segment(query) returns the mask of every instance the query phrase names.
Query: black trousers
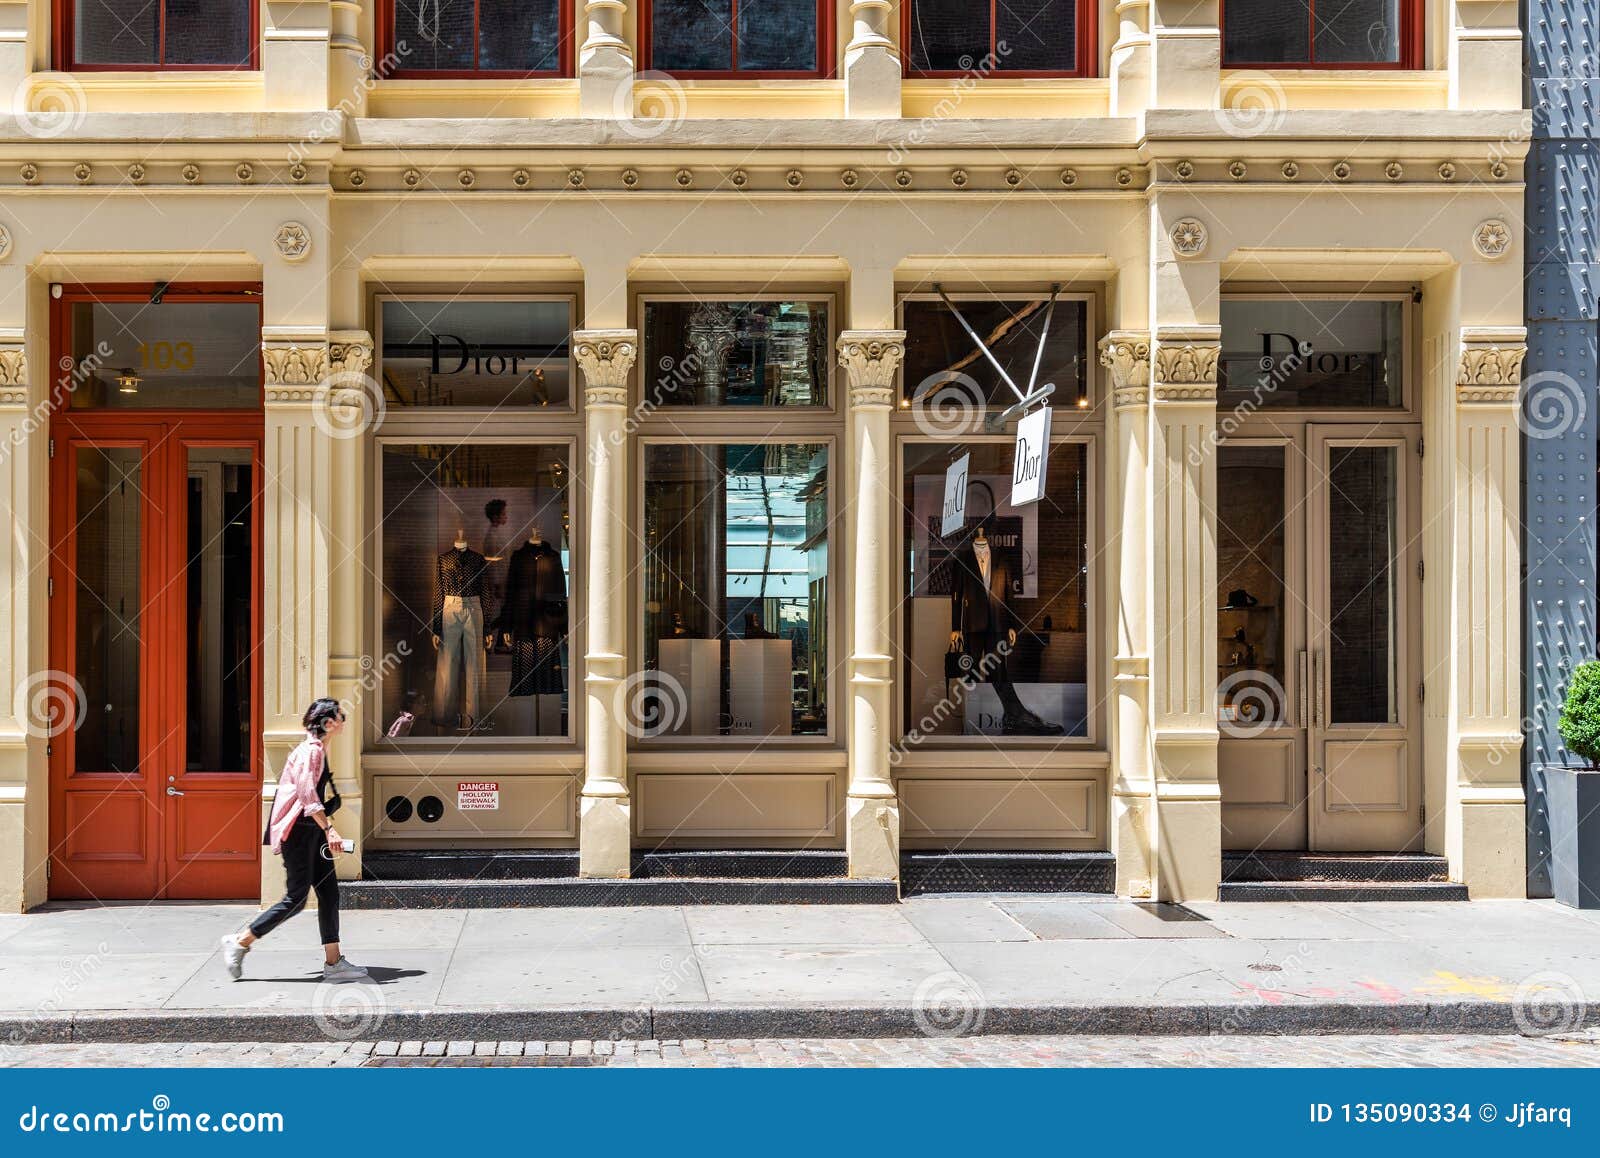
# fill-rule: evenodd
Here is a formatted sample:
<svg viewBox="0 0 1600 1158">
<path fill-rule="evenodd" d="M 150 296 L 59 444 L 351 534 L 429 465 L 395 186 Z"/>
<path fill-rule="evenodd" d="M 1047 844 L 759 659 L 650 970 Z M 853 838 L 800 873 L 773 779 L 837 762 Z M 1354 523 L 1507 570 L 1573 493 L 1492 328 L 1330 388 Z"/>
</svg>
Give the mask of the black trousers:
<svg viewBox="0 0 1600 1158">
<path fill-rule="evenodd" d="M 314 821 L 301 816 L 281 845 L 287 880 L 286 893 L 281 900 L 258 916 L 250 926 L 251 933 L 258 938 L 264 936 L 304 908 L 310 892 L 314 889 L 318 902 L 317 914 L 322 945 L 339 942 L 339 892 L 334 861 L 328 853 L 325 833 Z"/>
</svg>

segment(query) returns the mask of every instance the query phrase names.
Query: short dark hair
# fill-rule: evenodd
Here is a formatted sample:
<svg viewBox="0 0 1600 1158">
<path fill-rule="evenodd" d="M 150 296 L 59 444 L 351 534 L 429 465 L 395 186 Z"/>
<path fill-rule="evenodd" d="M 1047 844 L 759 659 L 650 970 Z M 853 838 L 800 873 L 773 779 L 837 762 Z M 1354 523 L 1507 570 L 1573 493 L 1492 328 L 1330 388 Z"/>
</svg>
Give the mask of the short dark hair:
<svg viewBox="0 0 1600 1158">
<path fill-rule="evenodd" d="M 506 509 L 507 505 L 506 501 L 501 499 L 492 499 L 484 506 L 484 511 L 486 518 L 493 520 L 500 516 Z"/>
<path fill-rule="evenodd" d="M 324 697 L 314 700 L 305 712 L 302 723 L 305 729 L 311 734 L 318 737 L 324 736 L 329 721 L 344 718 L 344 712 L 338 700 Z"/>
</svg>

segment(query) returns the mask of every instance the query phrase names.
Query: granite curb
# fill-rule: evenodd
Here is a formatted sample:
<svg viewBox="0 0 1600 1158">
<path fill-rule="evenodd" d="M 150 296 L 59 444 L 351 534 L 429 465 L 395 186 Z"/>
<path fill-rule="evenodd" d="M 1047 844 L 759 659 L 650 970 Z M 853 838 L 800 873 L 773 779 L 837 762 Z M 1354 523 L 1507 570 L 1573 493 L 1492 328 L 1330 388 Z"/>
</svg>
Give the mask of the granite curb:
<svg viewBox="0 0 1600 1158">
<path fill-rule="evenodd" d="M 904 1004 L 679 1004 L 650 1007 L 472 1007 L 386 1011 L 380 1015 L 250 1010 L 84 1011 L 36 1017 L 0 1017 L 0 1043 L 303 1042 L 338 1040 L 642 1040 L 797 1038 L 871 1038 L 1002 1035 L 1271 1035 L 1523 1033 L 1518 1006 L 1508 1001 L 1432 1002 L 1235 1004 L 1203 1003 L 997 1005 L 981 1008 L 941 1010 Z M 1560 1028 L 1569 1033 L 1600 1025 L 1600 1009 Z"/>
</svg>

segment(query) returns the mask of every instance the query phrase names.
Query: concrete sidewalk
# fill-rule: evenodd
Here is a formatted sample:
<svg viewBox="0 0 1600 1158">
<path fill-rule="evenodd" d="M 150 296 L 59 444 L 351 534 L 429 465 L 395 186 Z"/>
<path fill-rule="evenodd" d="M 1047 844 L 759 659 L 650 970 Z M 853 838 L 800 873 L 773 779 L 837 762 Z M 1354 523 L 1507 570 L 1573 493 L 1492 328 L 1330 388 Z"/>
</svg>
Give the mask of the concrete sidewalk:
<svg viewBox="0 0 1600 1158">
<path fill-rule="evenodd" d="M 913 899 L 895 907 L 815 906 L 368 911 L 344 915 L 346 952 L 374 973 L 371 986 L 322 986 L 314 917 L 299 916 L 249 954 L 239 983 L 225 977 L 215 945 L 255 913 L 250 906 L 205 904 L 58 905 L 29 915 L 0 917 L 0 1041 L 48 1041 L 406 1039 L 722 1038 L 1000 1033 L 1514 1032 L 1573 1031 L 1600 1019 L 1600 917 L 1545 902 L 1147 905 L 1095 897 L 986 896 Z"/>
</svg>

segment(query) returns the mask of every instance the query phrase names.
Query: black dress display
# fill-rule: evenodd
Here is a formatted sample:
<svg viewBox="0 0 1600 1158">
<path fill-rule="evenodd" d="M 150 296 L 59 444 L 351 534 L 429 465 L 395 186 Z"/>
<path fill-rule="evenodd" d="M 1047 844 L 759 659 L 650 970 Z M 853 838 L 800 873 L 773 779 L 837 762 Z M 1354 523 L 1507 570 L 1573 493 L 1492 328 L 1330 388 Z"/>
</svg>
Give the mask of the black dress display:
<svg viewBox="0 0 1600 1158">
<path fill-rule="evenodd" d="M 561 555 L 552 547 L 543 541 L 526 543 L 511 555 L 506 569 L 504 599 L 496 634 L 511 636 L 512 673 L 509 695 L 513 697 L 562 693 L 564 689 L 560 650 L 567 634 L 568 618 L 567 593 Z"/>
<path fill-rule="evenodd" d="M 989 546 L 986 560 L 980 560 L 976 540 L 965 545 L 953 560 L 951 579 L 951 631 L 960 635 L 962 648 L 976 673 L 980 673 L 995 690 L 1003 709 L 1002 731 L 1008 735 L 1052 736 L 1063 733 L 1063 726 L 1045 721 L 1023 705 L 1012 680 L 1007 653 L 1012 648 L 1011 633 L 1025 631 L 1025 626 L 1009 605 L 1013 594 L 1020 586 L 1011 560 Z"/>
</svg>

